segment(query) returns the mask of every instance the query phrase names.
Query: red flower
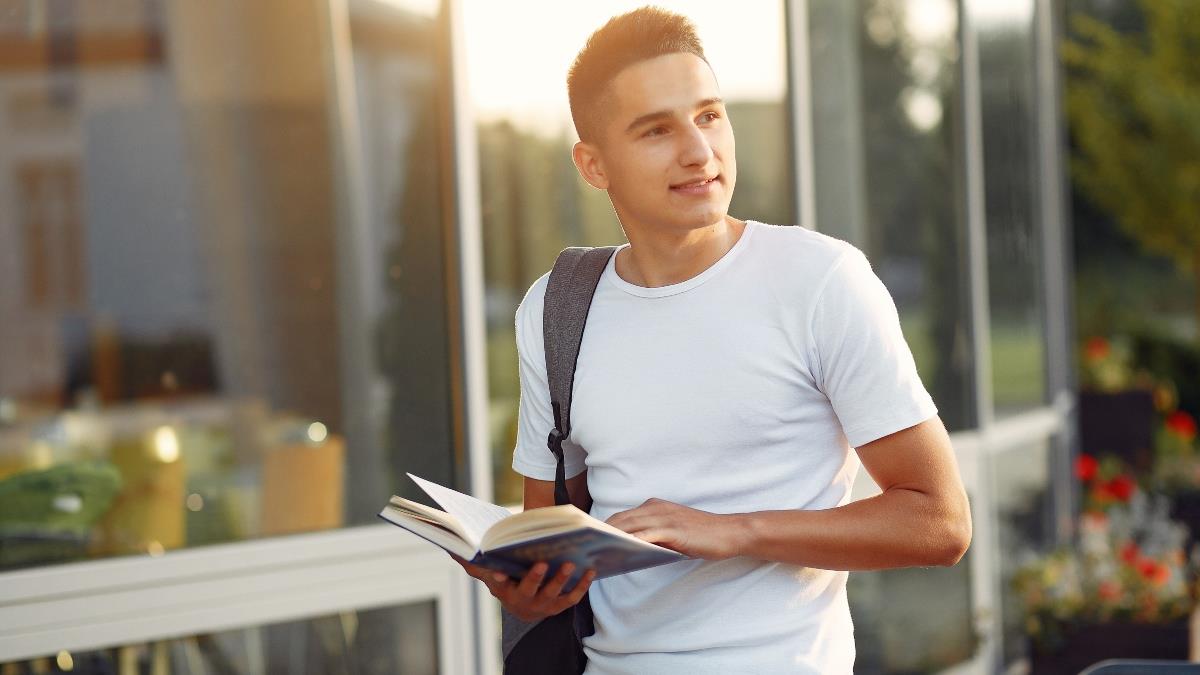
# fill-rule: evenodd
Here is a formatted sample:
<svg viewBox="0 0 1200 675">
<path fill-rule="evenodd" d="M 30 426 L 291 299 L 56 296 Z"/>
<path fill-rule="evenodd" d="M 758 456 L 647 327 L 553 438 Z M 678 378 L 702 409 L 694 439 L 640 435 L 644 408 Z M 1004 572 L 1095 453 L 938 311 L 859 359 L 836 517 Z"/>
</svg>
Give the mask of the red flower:
<svg viewBox="0 0 1200 675">
<path fill-rule="evenodd" d="M 1115 498 L 1123 502 L 1128 502 L 1136 488 L 1136 483 L 1132 478 L 1126 475 L 1118 475 L 1108 482 L 1107 487 L 1107 491 Z"/>
<path fill-rule="evenodd" d="M 1120 595 L 1120 589 L 1119 585 L 1112 581 L 1106 580 L 1099 584 L 1098 589 L 1098 593 L 1101 598 L 1107 600 L 1112 600 L 1117 599 Z"/>
<path fill-rule="evenodd" d="M 1163 586 L 1169 581 L 1171 574 L 1170 569 L 1166 564 L 1158 563 L 1151 579 L 1152 583 L 1156 586 Z"/>
<path fill-rule="evenodd" d="M 1144 579 L 1149 579 L 1153 577 L 1156 571 L 1157 563 L 1151 559 L 1145 559 L 1138 562 L 1136 566 L 1138 571 Z"/>
<path fill-rule="evenodd" d="M 1110 344 L 1105 338 L 1096 336 L 1088 339 L 1085 344 L 1085 352 L 1086 358 L 1090 361 L 1095 361 L 1100 360 L 1108 356 L 1110 352 Z"/>
<path fill-rule="evenodd" d="M 1151 559 L 1145 559 L 1138 563 L 1137 568 L 1142 577 L 1158 587 L 1164 584 L 1170 579 L 1170 570 L 1166 565 Z"/>
<path fill-rule="evenodd" d="M 1119 552 L 1119 556 L 1122 561 L 1128 564 L 1132 565 L 1136 563 L 1140 557 L 1140 550 L 1136 543 L 1131 541 L 1123 545 Z"/>
<path fill-rule="evenodd" d="M 1186 412 L 1181 410 L 1177 410 L 1168 416 L 1166 422 L 1166 426 L 1168 430 L 1187 441 L 1193 440 L 1197 434 L 1197 424 L 1194 418 Z"/>
<path fill-rule="evenodd" d="M 1082 454 L 1076 459 L 1075 466 L 1075 474 L 1078 479 L 1084 482 L 1091 481 L 1095 476 L 1099 466 L 1098 460 L 1091 456 L 1086 454 Z"/>
</svg>

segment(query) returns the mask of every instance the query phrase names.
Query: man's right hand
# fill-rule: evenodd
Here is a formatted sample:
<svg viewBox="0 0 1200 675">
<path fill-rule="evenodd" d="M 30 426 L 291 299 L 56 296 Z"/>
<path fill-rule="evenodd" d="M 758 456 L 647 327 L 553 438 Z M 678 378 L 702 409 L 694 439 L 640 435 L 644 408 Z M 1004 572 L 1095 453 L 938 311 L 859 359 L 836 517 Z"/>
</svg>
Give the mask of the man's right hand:
<svg viewBox="0 0 1200 675">
<path fill-rule="evenodd" d="M 579 602 L 583 597 L 595 576 L 595 570 L 588 570 L 570 593 L 563 594 L 562 590 L 574 570 L 574 564 L 565 563 L 550 580 L 545 579 L 549 564 L 542 562 L 536 563 L 521 580 L 511 579 L 508 575 L 470 563 L 458 556 L 451 554 L 452 558 L 461 565 L 469 575 L 483 582 L 509 613 L 522 621 L 533 622 L 558 614 Z"/>
</svg>

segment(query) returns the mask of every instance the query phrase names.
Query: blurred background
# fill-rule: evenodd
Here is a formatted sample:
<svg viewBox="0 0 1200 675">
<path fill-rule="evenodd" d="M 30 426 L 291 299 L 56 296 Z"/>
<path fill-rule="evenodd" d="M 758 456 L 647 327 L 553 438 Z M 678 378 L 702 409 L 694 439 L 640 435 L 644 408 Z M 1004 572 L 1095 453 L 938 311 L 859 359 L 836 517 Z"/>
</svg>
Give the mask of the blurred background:
<svg viewBox="0 0 1200 675">
<path fill-rule="evenodd" d="M 501 504 L 520 504 L 521 478 L 510 469 L 519 394 L 512 312 L 562 247 L 624 242 L 607 197 L 579 180 L 568 153 L 575 139 L 564 88 L 568 65 L 593 29 L 642 2 L 564 3 L 547 0 L 0 0 L 0 673 L 499 673 L 496 605 L 437 550 L 375 519 L 391 493 L 423 500 L 406 471 Z M 919 370 L 948 425 L 974 511 L 975 541 L 959 566 L 850 575 L 860 673 L 1071 673 L 1108 656 L 1188 658 L 1198 575 L 1192 533 L 1200 530 L 1200 469 L 1195 422 L 1200 394 L 1200 3 L 1176 0 L 757 0 L 727 2 L 659 2 L 694 19 L 724 94 L 738 143 L 739 178 L 732 215 L 826 232 L 863 248 L 894 297 Z M 855 496 L 878 491 L 863 473 Z"/>
</svg>

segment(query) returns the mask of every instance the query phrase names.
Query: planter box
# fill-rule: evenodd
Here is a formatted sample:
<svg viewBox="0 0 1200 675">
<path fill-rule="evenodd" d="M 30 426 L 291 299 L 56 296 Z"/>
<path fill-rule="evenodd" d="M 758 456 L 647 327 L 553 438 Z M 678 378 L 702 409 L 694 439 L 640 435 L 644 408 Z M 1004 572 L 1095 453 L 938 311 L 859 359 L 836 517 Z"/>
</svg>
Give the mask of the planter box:
<svg viewBox="0 0 1200 675">
<path fill-rule="evenodd" d="M 1095 456 L 1114 455 L 1124 460 L 1137 471 L 1145 471 L 1150 468 L 1153 458 L 1155 413 L 1152 393 L 1144 390 L 1133 390 L 1116 393 L 1081 392 L 1079 399 L 1079 420 L 1080 445 L 1082 452 Z"/>
<path fill-rule="evenodd" d="M 1194 491 L 1188 491 L 1175 494 L 1171 496 L 1169 516 L 1171 520 L 1182 522 L 1188 528 L 1189 534 L 1184 547 L 1185 552 L 1190 552 L 1193 546 L 1198 540 L 1197 535 L 1200 535 L 1200 492 Z"/>
<path fill-rule="evenodd" d="M 1145 624 L 1125 622 L 1072 626 L 1065 640 L 1055 651 L 1049 653 L 1039 652 L 1035 647 L 1030 656 L 1030 675 L 1073 675 L 1100 661 L 1116 658 L 1186 660 L 1189 656 L 1189 621 L 1185 618 L 1169 624 Z"/>
</svg>

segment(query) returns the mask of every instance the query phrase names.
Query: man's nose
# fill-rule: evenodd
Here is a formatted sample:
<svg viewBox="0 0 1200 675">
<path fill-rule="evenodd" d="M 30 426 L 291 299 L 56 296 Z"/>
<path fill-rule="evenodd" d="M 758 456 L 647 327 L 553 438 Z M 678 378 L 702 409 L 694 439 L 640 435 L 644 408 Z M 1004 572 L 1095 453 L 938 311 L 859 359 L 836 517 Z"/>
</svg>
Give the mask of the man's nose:
<svg viewBox="0 0 1200 675">
<path fill-rule="evenodd" d="M 709 140 L 700 128 L 690 124 L 685 133 L 681 134 L 681 145 L 679 159 L 682 166 L 706 166 L 714 155 Z"/>
</svg>

